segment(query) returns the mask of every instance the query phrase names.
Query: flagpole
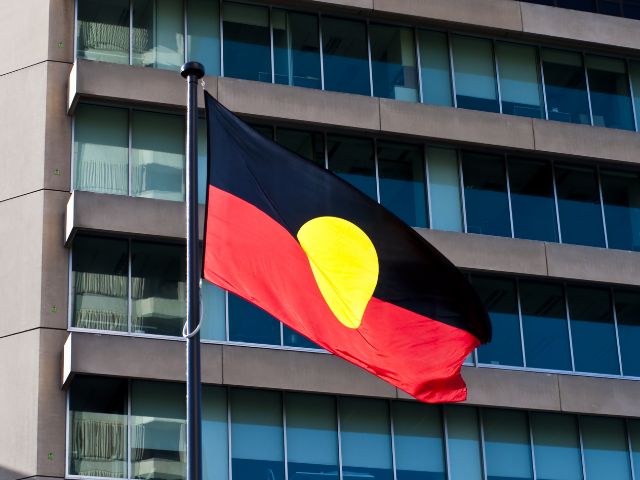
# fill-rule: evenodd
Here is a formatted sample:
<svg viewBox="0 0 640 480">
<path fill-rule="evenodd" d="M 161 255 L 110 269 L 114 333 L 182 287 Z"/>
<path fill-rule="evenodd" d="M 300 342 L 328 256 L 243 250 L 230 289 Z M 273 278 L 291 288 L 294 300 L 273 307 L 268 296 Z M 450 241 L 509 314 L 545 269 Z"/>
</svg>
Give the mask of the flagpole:
<svg viewBox="0 0 640 480">
<path fill-rule="evenodd" d="M 183 333 L 187 340 L 186 356 L 187 378 L 187 392 L 186 396 L 187 410 L 187 480 L 202 480 L 202 442 L 201 419 L 201 376 L 200 353 L 200 286 L 198 218 L 197 169 L 198 144 L 197 131 L 197 92 L 198 80 L 204 76 L 204 66 L 196 61 L 183 64 L 180 74 L 188 81 L 187 125 L 186 136 L 186 215 L 187 237 L 187 277 L 186 287 L 187 295 L 186 324 Z"/>
</svg>

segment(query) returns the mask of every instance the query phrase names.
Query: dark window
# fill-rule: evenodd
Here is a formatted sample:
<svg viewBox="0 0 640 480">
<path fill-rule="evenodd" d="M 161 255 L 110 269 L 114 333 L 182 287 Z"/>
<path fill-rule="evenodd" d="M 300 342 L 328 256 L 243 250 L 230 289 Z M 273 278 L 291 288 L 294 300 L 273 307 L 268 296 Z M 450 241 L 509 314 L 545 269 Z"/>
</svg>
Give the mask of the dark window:
<svg viewBox="0 0 640 480">
<path fill-rule="evenodd" d="M 279 144 L 303 157 L 315 162 L 321 167 L 325 168 L 324 138 L 322 133 L 295 130 L 278 128 L 276 137 Z"/>
<path fill-rule="evenodd" d="M 274 317 L 265 311 L 251 303 L 229 292 L 228 297 L 229 327 L 229 341 L 274 345 L 280 345 L 280 322 Z"/>
<path fill-rule="evenodd" d="M 617 322 L 623 373 L 626 376 L 631 376 L 640 377 L 640 359 L 637 348 L 640 343 L 640 292 L 620 291 L 616 290 L 614 294 L 615 308 Z"/>
<path fill-rule="evenodd" d="M 589 86 L 594 125 L 627 130 L 635 130 L 629 84 L 629 78 L 625 60 L 591 55 L 586 55 L 586 63 L 588 72 Z"/>
<path fill-rule="evenodd" d="M 607 231 L 608 247 L 621 250 L 640 251 L 640 175 L 632 172 L 601 170 L 600 175 L 605 216 Z"/>
<path fill-rule="evenodd" d="M 129 64 L 129 27 L 130 21 L 129 0 L 79 0 L 77 4 L 77 58 L 123 64 Z"/>
<path fill-rule="evenodd" d="M 375 159 L 373 141 L 368 139 L 358 139 L 354 138 L 329 135 L 327 138 L 328 160 L 328 166 L 329 170 L 354 186 L 373 199 L 377 201 L 377 190 L 375 170 Z"/>
</svg>

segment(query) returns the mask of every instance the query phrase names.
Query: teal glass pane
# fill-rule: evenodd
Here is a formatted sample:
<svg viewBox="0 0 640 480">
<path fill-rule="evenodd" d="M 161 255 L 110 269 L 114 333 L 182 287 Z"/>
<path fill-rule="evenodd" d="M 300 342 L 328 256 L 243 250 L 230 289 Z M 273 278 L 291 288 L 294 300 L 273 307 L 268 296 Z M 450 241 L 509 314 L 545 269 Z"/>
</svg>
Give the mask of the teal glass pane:
<svg viewBox="0 0 640 480">
<path fill-rule="evenodd" d="M 424 153 L 421 146 L 403 144 L 379 141 L 377 145 L 378 155 L 378 166 L 380 197 L 380 203 L 412 227 L 427 227 L 427 205 L 425 179 Z"/>
<path fill-rule="evenodd" d="M 182 116 L 136 111 L 132 112 L 132 181 L 131 192 L 132 196 L 178 201 L 185 201 L 185 122 Z"/>
<path fill-rule="evenodd" d="M 555 284 L 520 280 L 519 287 L 525 354 L 527 367 L 534 368 L 571 371 L 572 367 L 570 345 L 564 293 L 562 284 Z"/>
<path fill-rule="evenodd" d="M 605 247 L 600 198 L 595 168 L 586 167 L 555 165 L 555 172 L 556 186 L 562 243 L 598 247 Z"/>
<path fill-rule="evenodd" d="M 229 480 L 229 461 L 227 392 L 227 388 L 209 385 L 202 385 L 202 464 L 204 480 Z"/>
<path fill-rule="evenodd" d="M 440 405 L 430 405 L 417 402 L 403 402 L 393 401 L 392 406 L 393 410 L 396 476 L 397 480 L 445 480 L 444 444 L 443 423 Z"/>
<path fill-rule="evenodd" d="M 304 336 L 287 326 L 287 325 L 282 325 L 283 333 L 283 345 L 285 346 L 301 348 L 320 349 L 322 348 Z"/>
<path fill-rule="evenodd" d="M 129 50 L 130 36 L 129 27 L 130 19 L 129 0 L 77 0 L 77 58 L 91 60 L 129 65 Z"/>
<path fill-rule="evenodd" d="M 523 366 L 521 339 L 515 280 L 505 279 L 472 275 L 471 282 L 482 301 L 490 316 L 493 332 L 493 337 L 491 343 L 483 345 L 477 348 L 478 361 L 485 364 L 519 366 Z"/>
<path fill-rule="evenodd" d="M 265 311 L 240 297 L 229 292 L 228 297 L 229 333 L 229 340 L 236 342 L 276 345 L 281 345 L 280 334 L 280 322 L 274 317 Z"/>
<path fill-rule="evenodd" d="M 310 480 L 320 478 L 330 478 L 337 479 L 339 474 L 336 398 L 333 396 L 317 395 L 285 392 L 288 478 L 292 480 Z"/>
<path fill-rule="evenodd" d="M 472 233 L 507 237 L 511 237 L 511 230 L 504 157 L 466 152 L 462 152 L 462 163 L 467 226 L 467 233 Z"/>
<path fill-rule="evenodd" d="M 627 422 L 632 453 L 631 456 L 633 464 L 634 472 L 640 471 L 640 420 L 636 419 L 628 419 Z"/>
<path fill-rule="evenodd" d="M 504 480 L 533 479 L 532 460 L 527 412 L 514 410 L 501 410 L 488 408 L 482 410 L 487 474 L 487 480 Z"/>
<path fill-rule="evenodd" d="M 577 420 L 574 415 L 536 412 L 531 412 L 530 417 L 534 448 L 535 467 L 538 480 L 582 480 L 583 476 Z"/>
<path fill-rule="evenodd" d="M 500 109 L 498 98 L 493 44 L 491 40 L 465 36 L 451 35 L 457 107 L 467 109 L 498 113 Z"/>
<path fill-rule="evenodd" d="M 203 118 L 198 118 L 197 124 L 198 132 L 198 184 L 197 186 L 198 190 L 197 195 L 199 204 L 206 204 L 207 193 L 209 184 L 208 179 L 207 145 L 207 137 L 206 120 Z"/>
<path fill-rule="evenodd" d="M 320 53 L 319 39 L 318 16 L 277 9 L 273 9 L 273 23 L 274 69 L 275 83 L 279 84 L 319 89 L 322 87 L 321 80 Z"/>
<path fill-rule="evenodd" d="M 587 416 L 580 416 L 580 422 L 584 453 L 584 458 L 586 478 L 590 480 L 631 480 L 631 473 L 629 461 L 628 441 L 624 418 L 614 418 Z"/>
<path fill-rule="evenodd" d="M 71 323 L 73 327 L 102 330 L 121 331 L 127 331 L 128 327 L 128 241 L 124 240 L 77 235 L 73 242 L 72 258 L 71 303 Z"/>
<path fill-rule="evenodd" d="M 498 64 L 502 109 L 502 113 L 531 118 L 544 118 L 544 105 L 537 47 L 533 46 L 501 42 L 496 42 L 496 55 Z"/>
<path fill-rule="evenodd" d="M 541 48 L 541 55 L 543 66 L 548 114 L 548 119 L 564 122 L 591 125 L 583 62 L 581 53 Z"/>
<path fill-rule="evenodd" d="M 201 296 L 202 298 L 203 318 L 200 332 L 202 340 L 215 340 L 222 341 L 226 340 L 226 294 L 224 290 L 202 278 Z"/>
<path fill-rule="evenodd" d="M 626 376 L 640 377 L 640 358 L 637 353 L 637 347 L 640 343 L 640 293 L 635 291 L 626 291 L 616 290 L 614 293 L 614 298 L 622 367 L 623 374 Z"/>
<path fill-rule="evenodd" d="M 589 287 L 568 286 L 567 291 L 569 314 L 571 321 L 571 334 L 575 366 L 576 371 L 583 372 L 609 374 L 620 374 L 611 298 L 609 290 Z"/>
<path fill-rule="evenodd" d="M 633 99 L 635 110 L 636 125 L 640 125 L 640 62 L 636 61 L 629 61 L 629 69 L 631 81 L 633 92 Z M 640 14 L 640 8 L 639 11 Z"/>
<path fill-rule="evenodd" d="M 271 83 L 271 45 L 269 23 L 269 7 L 247 5 L 229 2 L 223 2 L 223 20 L 224 76 L 234 78 Z"/>
<path fill-rule="evenodd" d="M 430 221 L 432 229 L 459 232 L 463 231 L 462 209 L 458 159 L 456 150 L 433 147 L 427 147 L 426 151 L 428 160 L 429 190 L 431 197 L 431 216 Z"/>
<path fill-rule="evenodd" d="M 418 30 L 419 41 L 420 63 L 422 83 L 423 103 L 428 104 L 446 106 L 453 106 L 451 80 L 449 49 L 447 34 L 443 32 L 436 32 L 425 30 Z"/>
<path fill-rule="evenodd" d="M 325 90 L 371 96 L 367 41 L 366 24 L 362 22 L 352 21 L 327 17 L 322 18 L 323 57 Z"/>
<path fill-rule="evenodd" d="M 186 251 L 185 246 L 137 241 L 131 241 L 131 273 L 132 277 L 131 294 L 131 332 L 136 333 L 175 336 L 181 336 L 183 327 L 186 320 Z"/>
<path fill-rule="evenodd" d="M 416 52 L 415 37 L 413 29 L 406 27 L 400 27 L 374 24 L 370 24 L 370 32 L 373 90 L 375 97 L 387 98 L 415 102 L 419 102 L 419 96 L 416 63 Z"/>
<path fill-rule="evenodd" d="M 591 104 L 594 125 L 612 128 L 635 131 L 629 84 L 629 79 L 625 60 L 621 59 L 590 55 L 586 55 L 586 63 L 588 75 Z"/>
<path fill-rule="evenodd" d="M 206 75 L 219 76 L 221 71 L 221 63 L 220 55 L 221 51 L 220 40 L 220 7 L 219 0 L 187 0 L 187 55 L 188 61 L 195 61 L 201 63 L 205 68 Z"/>
<path fill-rule="evenodd" d="M 242 389 L 231 388 L 230 393 L 231 421 L 231 451 L 232 475 L 234 480 L 253 480 L 257 479 L 276 480 L 284 480 L 284 445 L 282 393 L 274 391 Z"/>
<path fill-rule="evenodd" d="M 601 186 L 607 231 L 608 247 L 616 249 L 632 251 L 640 251 L 640 177 L 639 173 L 608 170 L 602 169 L 600 173 Z"/>
<path fill-rule="evenodd" d="M 483 480 L 483 472 L 479 425 L 477 408 L 452 405 L 444 405 L 446 416 L 448 439 L 450 475 L 450 480 Z"/>
<path fill-rule="evenodd" d="M 131 478 L 139 479 L 178 480 L 186 478 L 186 388 L 184 383 L 176 383 L 132 380 L 131 385 Z"/>
<path fill-rule="evenodd" d="M 377 201 L 377 193 L 374 150 L 373 141 L 368 139 L 361 139 L 331 135 L 327 135 L 328 165 L 329 170 L 355 187 L 373 199 Z"/>
<path fill-rule="evenodd" d="M 123 478 L 127 478 L 128 445 L 127 434 L 128 390 L 127 379 L 83 376 L 78 375 L 73 378 L 69 395 L 69 415 L 68 474 L 86 477 L 97 476 Z"/>
<path fill-rule="evenodd" d="M 313 161 L 323 168 L 325 168 L 324 136 L 322 133 L 296 130 L 281 128 L 277 128 L 277 143 L 309 160 Z"/>
<path fill-rule="evenodd" d="M 184 63 L 184 5 L 183 0 L 133 0 L 133 65 L 178 71 Z"/>
<path fill-rule="evenodd" d="M 129 110 L 81 104 L 76 107 L 74 115 L 75 121 L 74 144 L 74 188 L 78 190 L 120 195 L 128 195 L 129 119 Z"/>
<path fill-rule="evenodd" d="M 384 400 L 349 397 L 339 397 L 341 432 L 342 470 L 343 478 L 358 478 L 365 477 L 370 480 L 393 480 L 390 422 L 388 401 Z"/>
<path fill-rule="evenodd" d="M 553 184 L 552 164 L 547 162 L 514 158 L 508 157 L 509 182 L 514 230 L 515 238 L 553 242 L 558 242 L 557 222 Z"/>
</svg>

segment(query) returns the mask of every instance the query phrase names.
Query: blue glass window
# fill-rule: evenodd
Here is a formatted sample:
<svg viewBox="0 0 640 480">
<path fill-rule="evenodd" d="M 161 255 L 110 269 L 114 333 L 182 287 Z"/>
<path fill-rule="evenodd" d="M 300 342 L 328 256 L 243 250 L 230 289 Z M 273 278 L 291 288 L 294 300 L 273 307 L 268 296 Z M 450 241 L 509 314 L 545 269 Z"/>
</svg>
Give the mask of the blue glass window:
<svg viewBox="0 0 640 480">
<path fill-rule="evenodd" d="M 368 54 L 366 24 L 362 22 L 323 17 L 322 22 L 323 56 L 325 90 L 371 96 Z"/>
<path fill-rule="evenodd" d="M 577 166 L 555 165 L 555 176 L 562 243 L 599 247 L 605 247 L 602 215 L 596 170 L 589 167 Z"/>
<path fill-rule="evenodd" d="M 129 25 L 130 19 L 129 0 L 79 0 L 77 4 L 77 58 L 129 65 Z"/>
<path fill-rule="evenodd" d="M 633 99 L 635 108 L 635 112 L 636 124 L 640 126 L 640 62 L 636 61 L 629 61 L 629 68 L 632 88 L 633 90 Z M 638 9 L 639 17 L 640 19 L 640 4 L 636 8 Z"/>
<path fill-rule="evenodd" d="M 608 290 L 588 287 L 568 286 L 567 291 L 572 343 L 576 371 L 607 374 L 620 374 L 616 339 L 610 293 Z"/>
<path fill-rule="evenodd" d="M 219 0 L 187 0 L 187 51 L 188 61 L 196 61 L 204 65 L 206 75 L 219 76 L 221 71 L 220 56 L 221 51 L 220 42 L 220 7 Z"/>
<path fill-rule="evenodd" d="M 471 279 L 472 285 L 482 300 L 489 314 L 493 328 L 493 338 L 491 343 L 479 346 L 477 352 L 479 363 L 500 365 L 523 366 L 522 350 L 515 281 L 511 280 L 473 275 Z"/>
<path fill-rule="evenodd" d="M 496 42 L 496 51 L 499 73 L 500 89 L 502 105 L 502 113 L 533 118 L 544 118 L 544 104 L 537 47 L 503 42 Z"/>
<path fill-rule="evenodd" d="M 228 467 L 229 463 L 228 454 L 229 450 L 228 443 L 228 421 L 227 388 L 210 385 L 202 385 L 202 458 L 203 478 L 207 480 L 227 480 L 229 476 Z"/>
<path fill-rule="evenodd" d="M 277 143 L 309 160 L 313 161 L 323 168 L 325 168 L 325 161 L 324 138 L 323 133 L 278 128 L 276 138 Z"/>
<path fill-rule="evenodd" d="M 640 251 L 640 177 L 639 173 L 608 170 L 601 170 L 600 175 L 605 216 L 607 230 L 608 248 L 632 251 Z"/>
<path fill-rule="evenodd" d="M 537 478 L 539 480 L 582 480 L 583 478 L 577 419 L 572 415 L 536 412 L 531 412 L 530 417 L 534 448 L 534 454 Z"/>
<path fill-rule="evenodd" d="M 640 420 L 634 419 L 628 419 L 627 422 L 631 446 L 633 467 L 635 472 L 640 472 Z"/>
<path fill-rule="evenodd" d="M 328 161 L 328 169 L 373 199 L 377 201 L 377 191 L 375 167 L 375 159 L 373 141 L 368 139 L 361 139 L 331 135 L 328 135 L 327 139 Z"/>
<path fill-rule="evenodd" d="M 429 176 L 429 193 L 431 197 L 431 228 L 448 231 L 463 232 L 462 205 L 460 187 L 459 166 L 456 150 L 433 147 L 427 147 L 428 170 Z"/>
<path fill-rule="evenodd" d="M 480 432 L 477 409 L 473 408 L 454 405 L 444 405 L 447 423 L 450 475 L 450 480 L 480 480 L 484 478 L 483 471 Z"/>
<path fill-rule="evenodd" d="M 321 349 L 319 346 L 304 336 L 287 326 L 288 325 L 282 324 L 283 333 L 282 331 L 283 339 L 283 345 L 286 346 L 302 348 Z"/>
<path fill-rule="evenodd" d="M 589 84 L 589 88 L 594 125 L 627 130 L 635 130 L 627 69 L 625 60 L 591 55 L 586 55 L 586 62 Z"/>
<path fill-rule="evenodd" d="M 504 159 L 503 157 L 467 152 L 462 152 L 462 163 L 467 226 L 467 232 L 481 234 L 507 237 L 511 237 L 511 229 Z"/>
<path fill-rule="evenodd" d="M 533 479 L 533 472 L 529 430 L 529 426 L 526 412 L 513 410 L 501 410 L 488 408 L 482 410 L 487 474 L 487 480 L 498 480 Z"/>
<path fill-rule="evenodd" d="M 228 297 L 229 333 L 229 340 L 237 342 L 252 343 L 274 345 L 280 345 L 280 322 L 274 317 L 265 311 L 240 297 L 229 292 Z"/>
<path fill-rule="evenodd" d="M 450 62 L 449 51 L 449 45 L 446 32 L 436 32 L 425 30 L 419 30 L 419 39 L 420 61 L 423 97 L 423 103 L 428 104 L 446 106 L 453 106 Z"/>
<path fill-rule="evenodd" d="M 640 377 L 640 359 L 637 348 L 640 343 L 640 293 L 632 291 L 622 291 L 616 290 L 614 294 L 615 308 L 618 330 L 618 334 L 623 374 L 626 376 L 631 376 Z"/>
<path fill-rule="evenodd" d="M 492 40 L 456 35 L 451 35 L 452 45 L 457 107 L 496 113 L 500 112 L 498 98 L 493 45 Z"/>
<path fill-rule="evenodd" d="M 178 71 L 184 63 L 184 5 L 183 0 L 133 0 L 133 42 L 132 46 L 133 56 L 133 65 Z"/>
<path fill-rule="evenodd" d="M 581 416 L 580 423 L 583 443 L 586 478 L 590 480 L 631 480 L 631 472 L 629 463 L 628 442 L 624 419 L 587 416 Z"/>
<path fill-rule="evenodd" d="M 203 279 L 202 284 L 201 293 L 203 309 L 203 317 L 202 326 L 200 332 L 202 339 L 223 341 L 226 340 L 226 294 L 224 290 L 217 286 Z"/>
</svg>

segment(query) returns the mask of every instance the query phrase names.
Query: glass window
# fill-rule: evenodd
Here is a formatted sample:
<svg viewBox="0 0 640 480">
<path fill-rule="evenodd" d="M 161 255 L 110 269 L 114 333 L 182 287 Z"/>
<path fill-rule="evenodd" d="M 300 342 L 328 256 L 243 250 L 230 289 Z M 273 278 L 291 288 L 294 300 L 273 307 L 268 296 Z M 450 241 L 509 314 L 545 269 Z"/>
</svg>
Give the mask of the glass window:
<svg viewBox="0 0 640 480">
<path fill-rule="evenodd" d="M 631 480 L 631 472 L 629 463 L 628 442 L 624 418 L 613 418 L 586 416 L 581 416 L 580 423 L 583 443 L 586 477 L 590 480 Z"/>
<path fill-rule="evenodd" d="M 128 445 L 127 436 L 127 379 L 99 377 L 77 376 L 72 381 L 69 398 L 69 422 L 68 475 L 114 477 L 127 478 Z"/>
<path fill-rule="evenodd" d="M 239 4 L 230 2 L 223 2 L 223 14 L 224 76 L 228 77 L 272 83 L 271 71 L 271 44 L 269 24 L 269 8 L 267 7 Z"/>
<path fill-rule="evenodd" d="M 233 480 L 253 480 L 257 479 L 276 480 L 284 480 L 284 450 L 282 393 L 274 391 L 242 389 L 232 388 L 230 392 L 231 420 L 231 451 Z"/>
<path fill-rule="evenodd" d="M 328 159 L 328 168 L 335 174 L 363 192 L 373 199 L 377 201 L 377 191 L 375 169 L 375 161 L 373 141 L 368 139 L 359 139 L 332 135 L 328 135 L 327 139 Z"/>
<path fill-rule="evenodd" d="M 373 90 L 375 97 L 403 100 L 415 102 L 419 101 L 419 94 L 417 82 L 416 57 L 416 50 L 414 32 L 411 28 L 372 24 L 370 24 L 370 32 Z"/>
<path fill-rule="evenodd" d="M 130 36 L 129 27 L 130 21 L 129 0 L 79 0 L 77 4 L 77 58 L 129 65 L 129 48 Z"/>
<path fill-rule="evenodd" d="M 319 346 L 299 333 L 282 323 L 283 335 L 283 345 L 286 346 L 302 348 L 321 349 Z"/>
<path fill-rule="evenodd" d="M 201 291 L 203 310 L 203 319 L 200 331 L 202 339 L 209 340 L 218 340 L 222 341 L 226 340 L 226 294 L 224 290 L 202 278 L 202 284 Z"/>
<path fill-rule="evenodd" d="M 207 75 L 212 75 L 219 76 L 221 71 L 220 58 L 221 49 L 220 44 L 220 9 L 219 0 L 187 0 L 187 53 L 188 61 L 196 61 L 200 63 L 205 67 L 205 71 Z"/>
<path fill-rule="evenodd" d="M 556 212 L 553 185 L 553 179 L 552 164 L 548 162 L 528 160 L 508 157 L 509 182 L 513 218 L 514 234 L 515 238 L 554 242 L 558 241 Z"/>
<path fill-rule="evenodd" d="M 184 7 L 183 0 L 133 0 L 133 65 L 172 70 L 179 70 L 184 63 Z"/>
<path fill-rule="evenodd" d="M 578 53 L 542 48 L 541 52 L 544 74 L 546 96 L 548 112 L 548 119 L 565 122 L 591 125 L 582 54 Z"/>
<path fill-rule="evenodd" d="M 325 90 L 371 96 L 368 55 L 366 24 L 361 22 L 322 17 L 323 58 Z"/>
<path fill-rule="evenodd" d="M 527 367 L 546 369 L 571 371 L 572 367 L 564 291 L 562 285 L 556 284 L 527 281 L 519 281 L 519 287 L 525 354 Z"/>
<path fill-rule="evenodd" d="M 630 75 L 633 92 L 633 98 L 635 109 L 636 120 L 636 124 L 640 126 L 640 62 L 636 61 L 630 61 L 629 64 Z M 640 15 L 640 5 L 638 5 L 638 11 Z"/>
<path fill-rule="evenodd" d="M 638 4 L 637 0 L 623 0 L 624 10 L 624 17 L 633 19 L 640 20 L 640 4 Z"/>
<path fill-rule="evenodd" d="M 342 468 L 343 478 L 358 478 L 365 477 L 371 480 L 392 480 L 393 476 L 390 425 L 389 410 L 389 403 L 385 400 L 348 397 L 339 397 L 340 407 Z"/>
<path fill-rule="evenodd" d="M 285 396 L 286 412 L 286 428 L 288 477 L 293 480 L 309 480 L 315 478 L 330 477 L 337 478 L 339 474 L 336 398 L 332 396 L 316 395 L 286 392 Z"/>
<path fill-rule="evenodd" d="M 578 427 L 576 417 L 572 415 L 536 412 L 531 412 L 530 417 L 534 448 L 534 454 L 537 479 L 542 480 L 583 480 L 582 465 L 578 432 Z"/>
<path fill-rule="evenodd" d="M 138 111 L 133 111 L 132 118 L 132 181 L 131 192 L 133 196 L 168 200 L 185 201 L 185 126 L 184 117 L 180 116 Z"/>
<path fill-rule="evenodd" d="M 587 287 L 567 286 L 567 292 L 573 351 L 576 371 L 609 374 L 620 374 L 616 338 L 610 294 L 609 290 Z"/>
<path fill-rule="evenodd" d="M 637 347 L 640 343 L 640 293 L 631 291 L 620 291 L 616 290 L 614 294 L 615 309 L 618 329 L 618 336 L 619 340 L 623 374 L 626 376 L 631 376 L 640 377 L 640 358 L 637 353 Z"/>
<path fill-rule="evenodd" d="M 303 157 L 313 161 L 323 168 L 325 168 L 324 135 L 321 133 L 278 128 L 276 137 L 279 144 Z"/>
<path fill-rule="evenodd" d="M 588 74 L 590 97 L 593 116 L 593 125 L 628 130 L 635 130 L 634 123 L 627 70 L 625 60 L 591 55 L 586 55 L 586 63 Z"/>
<path fill-rule="evenodd" d="M 131 292 L 131 328 L 133 333 L 143 333 L 161 335 L 180 336 L 186 319 L 186 255 L 184 246 L 137 241 L 131 241 L 131 255 L 132 259 L 131 270 L 132 279 Z"/>
<path fill-rule="evenodd" d="M 627 422 L 628 427 L 632 453 L 632 459 L 634 472 L 640 471 L 640 420 L 634 419 L 628 419 Z"/>
<path fill-rule="evenodd" d="M 377 145 L 378 155 L 378 166 L 380 197 L 380 203 L 409 225 L 415 227 L 427 228 L 427 209 L 423 150 L 421 146 L 409 145 L 379 141 Z"/>
<path fill-rule="evenodd" d="M 75 109 L 74 156 L 75 165 L 74 178 L 74 188 L 80 190 L 119 195 L 128 195 L 129 191 L 128 181 L 129 143 L 129 110 L 81 104 Z"/>
<path fill-rule="evenodd" d="M 459 168 L 456 150 L 433 147 L 427 147 L 428 170 L 429 178 L 429 193 L 431 197 L 431 228 L 441 230 L 459 232 L 463 232 L 462 206 L 460 192 Z"/>
<path fill-rule="evenodd" d="M 596 5 L 594 0 L 557 0 L 557 7 L 570 9 L 589 12 L 596 13 L 597 11 Z"/>
<path fill-rule="evenodd" d="M 496 113 L 501 112 L 498 100 L 493 44 L 491 40 L 455 35 L 451 35 L 452 45 L 457 107 Z"/>
<path fill-rule="evenodd" d="M 229 326 L 229 340 L 237 342 L 277 345 L 281 345 L 280 334 L 280 322 L 274 317 L 265 311 L 240 297 L 230 293 L 228 294 Z"/>
<path fill-rule="evenodd" d="M 467 232 L 481 234 L 507 237 L 511 237 L 511 229 L 505 169 L 503 157 L 467 152 L 462 152 L 462 163 L 467 226 Z"/>
<path fill-rule="evenodd" d="M 319 43 L 318 16 L 314 15 L 292 12 L 273 8 L 273 47 L 275 83 L 280 84 L 319 89 L 321 88 L 320 52 Z"/>
<path fill-rule="evenodd" d="M 168 479 L 177 480 L 186 478 L 186 386 L 182 383 L 176 383 L 132 380 L 131 388 L 131 478 L 139 479 Z"/>
<path fill-rule="evenodd" d="M 619 0 L 597 0 L 598 8 L 598 13 L 607 15 L 616 16 L 620 17 L 622 12 L 621 11 L 621 4 Z"/>
<path fill-rule="evenodd" d="M 270 139 L 268 140 L 273 140 L 274 136 L 274 131 L 273 127 L 269 126 L 257 125 L 249 125 L 253 128 L 259 133 L 266 138 Z"/>
<path fill-rule="evenodd" d="M 544 118 L 544 107 L 537 47 L 503 42 L 496 42 L 496 53 L 498 65 L 502 108 L 502 113 L 533 118 Z"/>
<path fill-rule="evenodd" d="M 532 460 L 527 412 L 514 410 L 501 410 L 488 408 L 482 410 L 487 472 L 487 480 L 524 479 L 533 479 Z"/>
<path fill-rule="evenodd" d="M 72 327 L 102 330 L 128 331 L 128 240 L 121 240 L 77 235 L 73 242 L 72 269 L 72 297 Z"/>
<path fill-rule="evenodd" d="M 207 157 L 207 137 L 206 122 L 204 118 L 198 118 L 197 126 L 198 130 L 198 204 L 206 204 L 206 200 L 209 182 L 207 176 L 208 172 Z"/>
<path fill-rule="evenodd" d="M 478 347 L 477 352 L 479 363 L 498 365 L 523 366 L 522 350 L 515 281 L 511 280 L 472 275 L 471 281 L 474 288 L 480 297 L 489 314 L 493 328 L 493 338 L 491 343 Z"/>
<path fill-rule="evenodd" d="M 478 416 L 476 408 L 453 405 L 444 405 L 446 415 L 449 453 L 450 480 L 483 480 L 483 471 Z"/>
<path fill-rule="evenodd" d="M 202 385 L 202 456 L 203 478 L 207 480 L 227 480 L 229 476 L 228 467 L 229 463 L 228 454 L 228 431 L 227 422 L 228 418 L 227 397 L 227 388 L 209 385 Z"/>
<path fill-rule="evenodd" d="M 570 244 L 598 247 L 605 247 L 602 215 L 596 170 L 589 167 L 567 166 L 556 165 L 555 170 L 556 185 L 562 242 Z"/>
<path fill-rule="evenodd" d="M 443 439 L 443 426 L 440 405 L 429 405 L 417 402 L 402 402 L 394 401 L 392 404 L 393 412 L 396 472 L 397 480 L 445 480 L 444 446 Z"/>
<path fill-rule="evenodd" d="M 436 32 L 424 30 L 419 30 L 419 43 L 423 99 L 423 103 L 428 104 L 446 106 L 453 106 L 452 96 L 449 49 L 447 34 L 442 32 Z"/>
<path fill-rule="evenodd" d="M 600 173 L 601 185 L 607 231 L 608 247 L 610 248 L 633 251 L 640 251 L 640 177 L 638 173 L 607 170 L 602 169 Z"/>
</svg>

